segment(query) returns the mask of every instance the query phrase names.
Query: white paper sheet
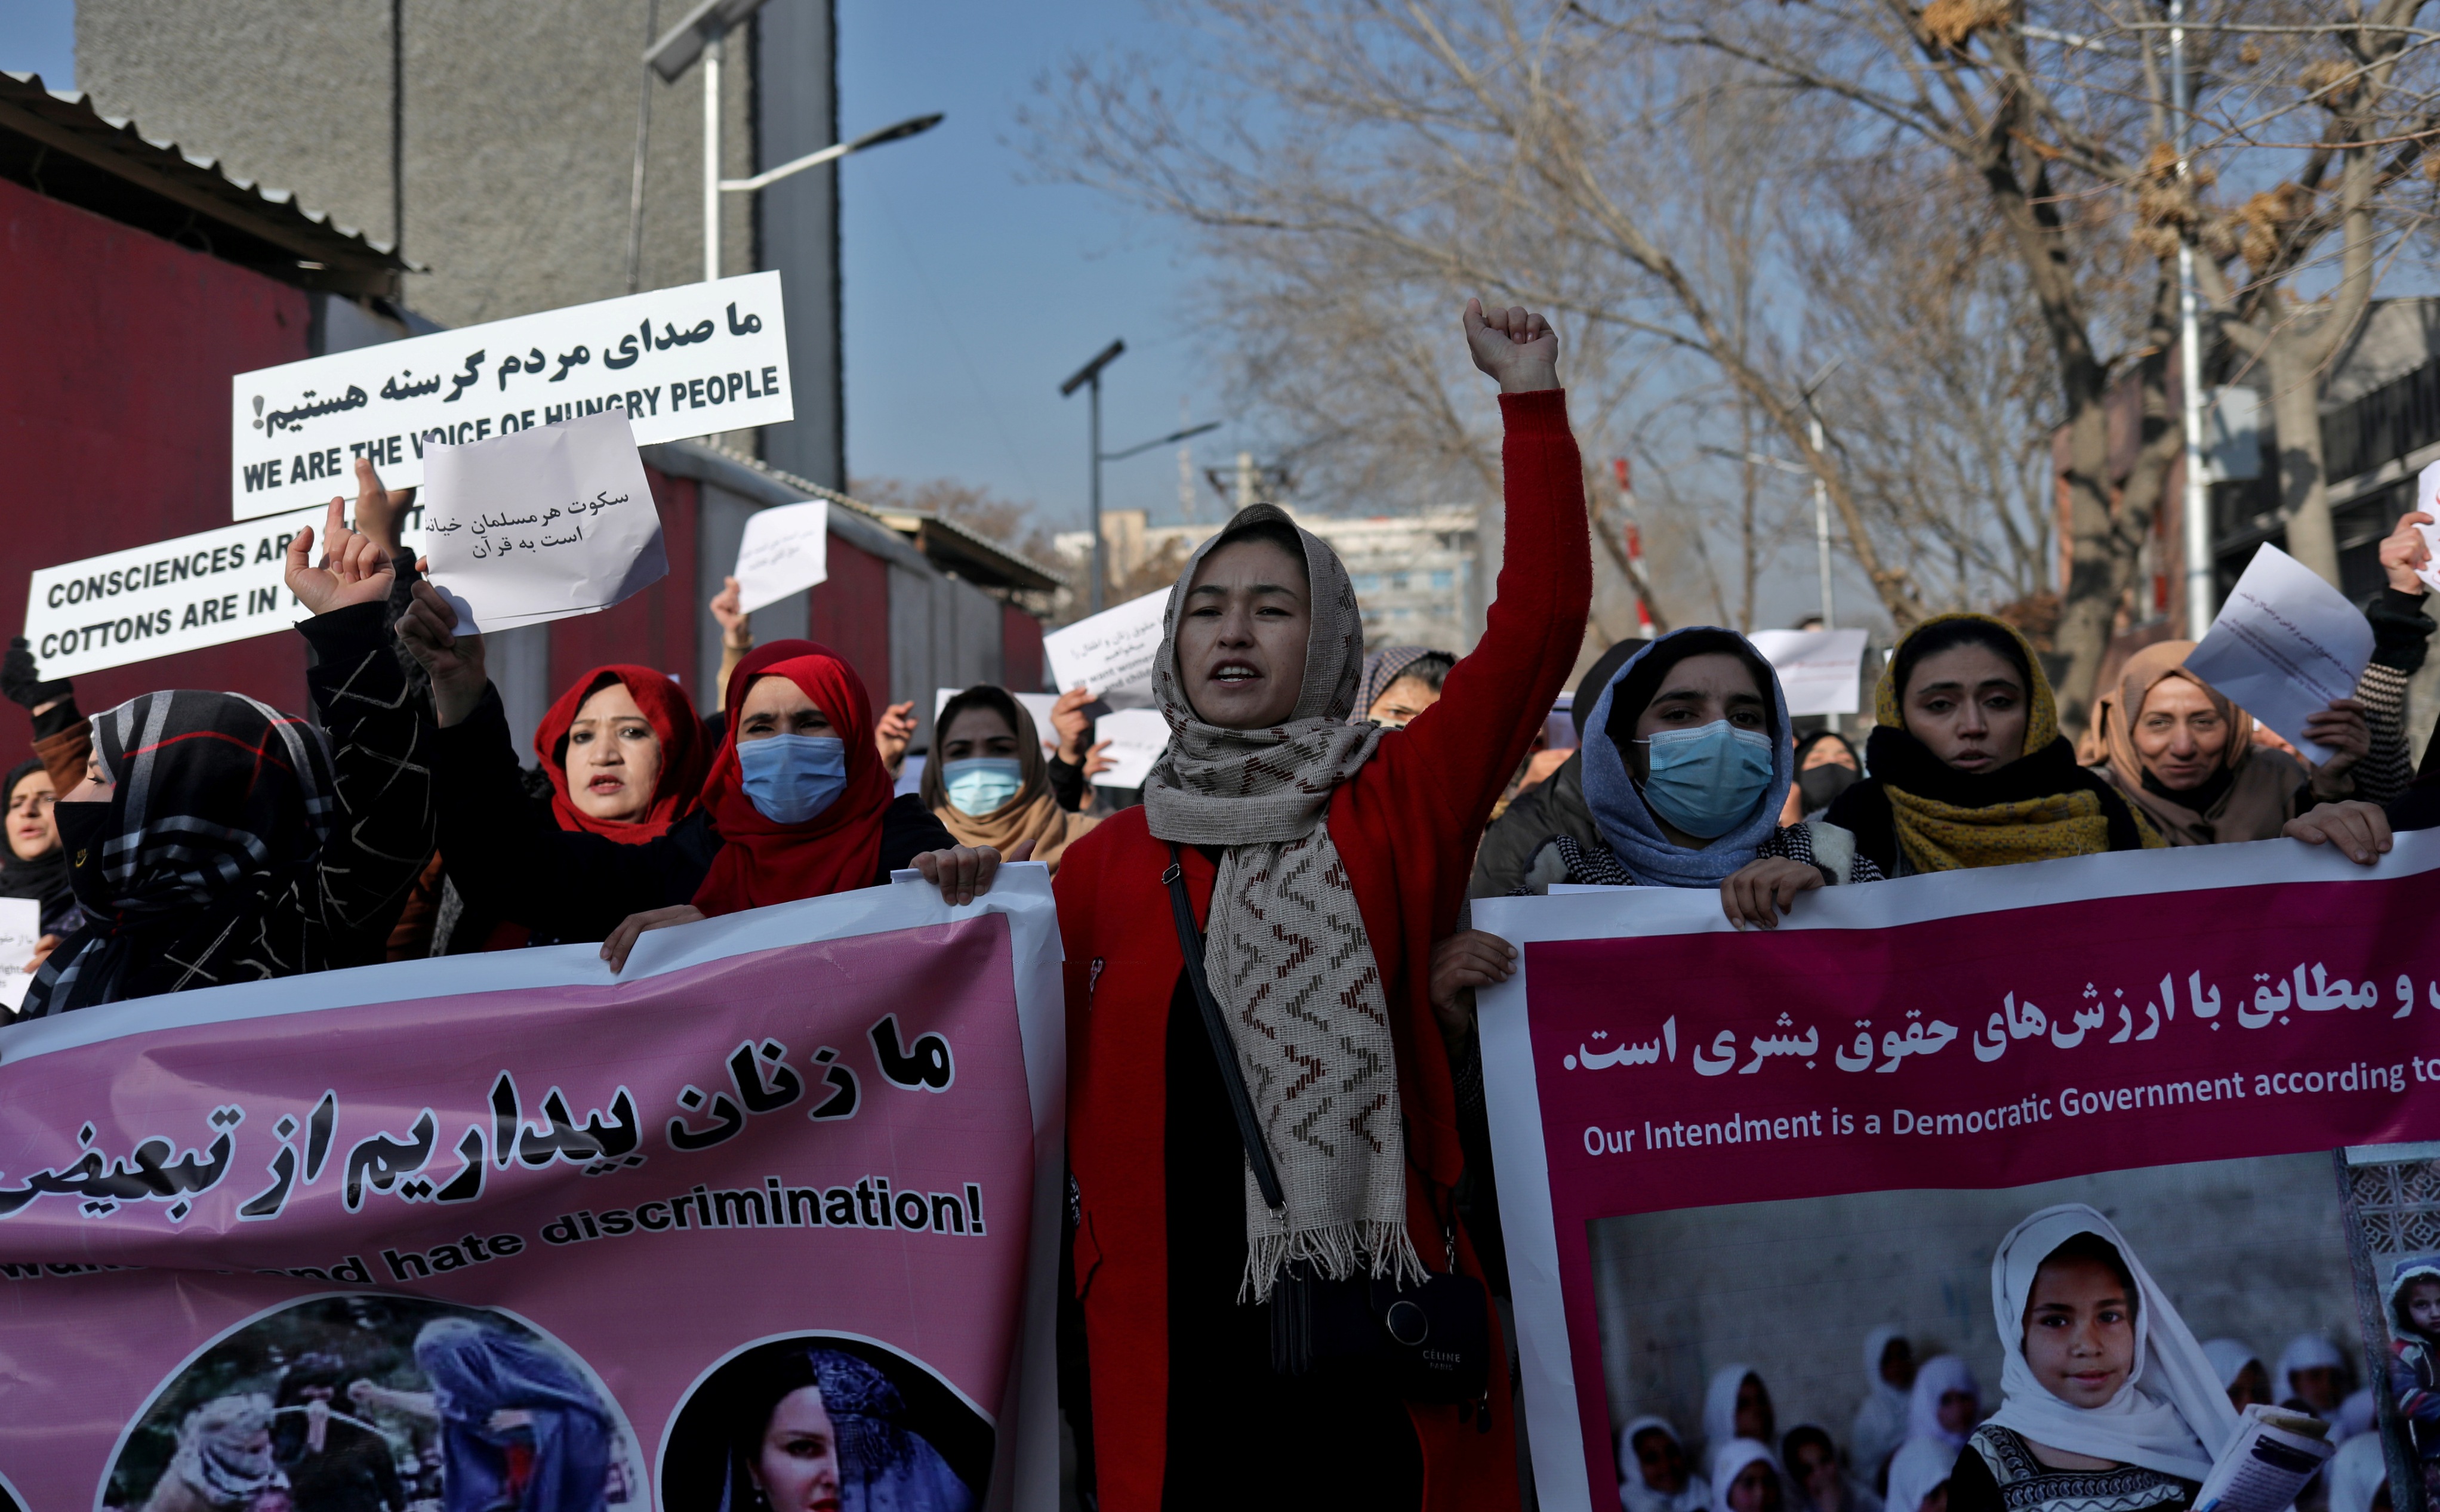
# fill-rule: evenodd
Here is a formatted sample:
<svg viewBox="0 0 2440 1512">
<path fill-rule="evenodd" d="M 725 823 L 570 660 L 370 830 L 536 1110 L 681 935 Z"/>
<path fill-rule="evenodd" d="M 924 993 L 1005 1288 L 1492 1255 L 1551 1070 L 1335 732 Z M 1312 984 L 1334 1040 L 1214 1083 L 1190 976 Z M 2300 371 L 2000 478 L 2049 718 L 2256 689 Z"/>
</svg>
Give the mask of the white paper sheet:
<svg viewBox="0 0 2440 1512">
<path fill-rule="evenodd" d="M 2373 649 L 2373 631 L 2361 613 L 2333 587 L 2277 547 L 2261 545 L 2199 645 L 2187 658 L 2184 667 L 2294 745 L 2300 753 L 2318 765 L 2332 753 L 2302 737 L 2306 717 L 2324 710 L 2333 700 L 2352 697 Z"/>
<path fill-rule="evenodd" d="M 2418 478 L 2416 509 L 2440 521 L 2440 460 L 2423 469 Z M 2440 524 L 2420 525 L 2415 527 L 2431 558 L 2418 572 L 2418 576 L 2428 588 L 2440 591 Z"/>
<path fill-rule="evenodd" d="M 23 969 L 39 944 L 41 904 L 37 898 L 0 898 L 0 1004 L 12 1011 L 21 1006 L 33 976 Z"/>
<path fill-rule="evenodd" d="M 1151 678 L 1154 661 L 1161 640 L 1168 593 L 1167 589 L 1121 604 L 1046 635 L 1043 645 L 1055 685 L 1064 692 L 1082 684 L 1116 709 L 1149 708 L 1153 701 Z"/>
<path fill-rule="evenodd" d="M 430 446 L 475 441 L 614 407 L 629 415 L 640 442 L 653 443 L 790 420 L 793 406 L 780 273 L 765 271 L 708 283 L 696 282 L 357 348 L 237 375 L 230 380 L 232 518 L 242 520 L 324 503 L 333 493 L 354 494 L 352 460 L 368 455 L 392 489 L 423 483 Z"/>
<path fill-rule="evenodd" d="M 1778 672 L 1791 716 L 1855 713 L 1860 709 L 1860 668 L 1868 638 L 1867 631 L 1858 628 L 1813 631 L 1763 630 L 1748 637 Z"/>
<path fill-rule="evenodd" d="M 747 518 L 734 572 L 740 585 L 742 609 L 749 614 L 826 580 L 827 501 L 819 501 L 764 508 Z"/>
<path fill-rule="evenodd" d="M 1032 719 L 1039 738 L 1046 752 L 1055 751 L 1057 742 L 1050 721 L 1051 711 L 1056 702 L 1056 696 L 1045 693 L 1027 693 L 1009 690 L 1009 696 L 1027 710 Z M 937 727 L 941 713 L 951 699 L 963 689 L 937 688 L 933 716 L 935 729 L 934 739 L 937 744 L 939 738 Z"/>
<path fill-rule="evenodd" d="M 595 612 L 614 605 L 667 574 L 660 525 L 625 413 L 608 409 L 598 414 L 467 445 L 430 448 L 424 503 L 431 580 L 458 611 L 458 633 L 499 630 Z"/>
<path fill-rule="evenodd" d="M 1093 739 L 1111 742 L 1103 756 L 1116 764 L 1092 779 L 1096 786 L 1127 789 L 1142 788 L 1153 764 L 1167 744 L 1169 734 L 1167 723 L 1156 709 L 1119 709 L 1097 720 Z"/>
</svg>

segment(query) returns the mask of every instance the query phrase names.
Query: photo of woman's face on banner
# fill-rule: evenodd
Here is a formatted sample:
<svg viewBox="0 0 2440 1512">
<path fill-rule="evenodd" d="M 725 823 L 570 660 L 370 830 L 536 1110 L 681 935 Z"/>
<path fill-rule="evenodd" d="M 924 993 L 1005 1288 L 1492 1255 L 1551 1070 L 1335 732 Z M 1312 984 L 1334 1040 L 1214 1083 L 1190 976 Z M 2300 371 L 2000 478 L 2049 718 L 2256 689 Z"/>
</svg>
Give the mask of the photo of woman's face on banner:
<svg viewBox="0 0 2440 1512">
<path fill-rule="evenodd" d="M 642 1462 L 633 1431 L 593 1370 L 565 1346 L 506 1313 L 395 1295 L 318 1297 L 262 1313 L 223 1337 L 164 1384 L 125 1434 L 97 1501 L 103 1512 L 600 1512 L 644 1504 Z"/>
<path fill-rule="evenodd" d="M 2278 1411 L 2280 1422 L 2338 1450 L 2295 1498 L 2296 1512 L 2421 1512 L 2420 1485 L 2401 1496 L 2385 1474 L 2379 1380 L 2369 1379 L 2346 1207 L 2329 1155 L 2301 1155 L 2161 1166 L 1983 1191 L 1891 1191 L 1680 1210 L 1598 1220 L 1588 1225 L 1623 1504 L 1632 1512 L 2123 1512 L 2188 1507 L 2251 1403 Z M 2396 1316 L 2440 1339 L 2440 1233 L 2428 1254 L 2411 1257 L 2392 1288 Z M 2430 1340 L 2377 1341 L 2407 1414 L 2431 1390 Z M 2417 1170 L 2440 1228 L 2440 1174 Z"/>
<path fill-rule="evenodd" d="M 728 1357 L 706 1375 L 681 1402 L 661 1454 L 660 1506 L 667 1512 L 970 1512 L 989 1480 L 996 1438 L 991 1424 L 928 1366 L 866 1339 L 814 1333 L 762 1341 Z"/>
</svg>

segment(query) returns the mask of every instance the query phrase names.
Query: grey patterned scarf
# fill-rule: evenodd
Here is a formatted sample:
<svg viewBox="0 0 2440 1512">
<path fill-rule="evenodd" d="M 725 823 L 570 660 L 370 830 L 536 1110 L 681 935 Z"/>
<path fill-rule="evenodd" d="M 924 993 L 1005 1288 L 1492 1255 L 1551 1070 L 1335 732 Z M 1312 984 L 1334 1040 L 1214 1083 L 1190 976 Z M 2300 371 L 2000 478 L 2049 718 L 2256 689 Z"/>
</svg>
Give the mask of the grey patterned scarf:
<svg viewBox="0 0 2440 1512">
<path fill-rule="evenodd" d="M 1224 846 L 1207 925 L 1205 964 L 1286 1199 L 1279 1214 L 1264 1203 L 1248 1164 L 1243 1183 L 1249 1255 L 1240 1297 L 1266 1301 L 1283 1264 L 1303 1261 L 1335 1279 L 1357 1272 L 1420 1278 L 1424 1270 L 1407 1233 L 1404 1137 L 1385 985 L 1346 872 L 1326 823 L 1330 794 L 1370 758 L 1384 732 L 1374 724 L 1349 724 L 1362 661 L 1362 629 L 1354 589 L 1337 555 L 1318 537 L 1299 529 L 1310 585 L 1311 623 L 1300 696 L 1286 723 L 1260 730 L 1231 730 L 1201 721 L 1187 698 L 1176 662 L 1176 632 L 1187 589 L 1205 556 L 1252 525 L 1294 523 L 1277 507 L 1262 503 L 1241 511 L 1189 560 L 1169 599 L 1163 642 L 1155 664 L 1155 695 L 1172 734 L 1143 790 L 1150 833 L 1172 843 Z"/>
</svg>

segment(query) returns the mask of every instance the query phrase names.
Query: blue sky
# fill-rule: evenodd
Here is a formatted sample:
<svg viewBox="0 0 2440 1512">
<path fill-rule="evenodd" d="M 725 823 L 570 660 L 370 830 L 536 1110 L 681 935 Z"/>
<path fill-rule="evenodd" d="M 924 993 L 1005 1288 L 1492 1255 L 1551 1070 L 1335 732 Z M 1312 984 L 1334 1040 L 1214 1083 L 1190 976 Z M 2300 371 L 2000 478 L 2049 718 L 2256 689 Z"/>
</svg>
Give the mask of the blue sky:
<svg viewBox="0 0 2440 1512">
<path fill-rule="evenodd" d="M 1192 270 L 1154 233 L 1082 188 L 1030 182 L 1014 116 L 1041 78 L 1073 53 L 1158 47 L 1162 35 L 1135 0 L 1071 0 L 1019 6 L 978 0 L 838 0 L 843 131 L 852 133 L 920 113 L 948 112 L 941 129 L 843 164 L 842 185 L 850 471 L 858 477 L 957 478 L 1034 505 L 1054 528 L 1082 525 L 1087 484 L 1085 399 L 1060 400 L 1057 383 L 1116 336 L 1130 348 L 1107 372 L 1104 392 L 1105 446 L 1113 451 L 1177 429 L 1182 398 L 1197 422 L 1221 417 L 1217 391 L 1176 312 Z M 0 0 L 0 70 L 40 72 L 53 88 L 73 88 L 72 0 Z M 1175 517 L 1175 451 L 1167 448 L 1105 469 L 1105 507 L 1150 507 L 1159 519 Z M 1197 439 L 1197 471 L 1236 449 L 1226 430 Z"/>
</svg>

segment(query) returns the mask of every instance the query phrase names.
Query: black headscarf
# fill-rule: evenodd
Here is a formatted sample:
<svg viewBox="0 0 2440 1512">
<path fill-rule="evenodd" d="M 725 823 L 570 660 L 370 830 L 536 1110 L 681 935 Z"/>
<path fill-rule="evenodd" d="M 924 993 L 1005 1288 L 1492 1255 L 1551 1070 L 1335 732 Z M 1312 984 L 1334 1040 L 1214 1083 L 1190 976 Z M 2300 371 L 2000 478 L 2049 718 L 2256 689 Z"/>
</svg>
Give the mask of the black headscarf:
<svg viewBox="0 0 2440 1512">
<path fill-rule="evenodd" d="M 327 738 L 305 721 L 237 694 L 179 690 L 142 695 L 93 720 L 94 749 L 114 791 L 107 801 L 60 804 L 54 809 L 72 885 L 88 922 L 47 959 L 27 996 L 27 1017 L 170 991 L 318 970 L 327 964 L 325 932 L 294 906 L 299 888 L 311 888 L 338 806 Z"/>
<path fill-rule="evenodd" d="M 36 899 L 40 901 L 43 932 L 55 933 L 54 927 L 76 907 L 63 848 L 55 844 L 50 850 L 29 861 L 17 856 L 12 846 L 0 846 L 0 897 Z M 27 776 L 46 770 L 41 759 L 29 759 L 9 770 L 0 787 L 0 806 L 12 801 L 17 786 Z"/>
</svg>

